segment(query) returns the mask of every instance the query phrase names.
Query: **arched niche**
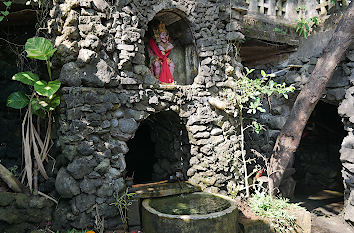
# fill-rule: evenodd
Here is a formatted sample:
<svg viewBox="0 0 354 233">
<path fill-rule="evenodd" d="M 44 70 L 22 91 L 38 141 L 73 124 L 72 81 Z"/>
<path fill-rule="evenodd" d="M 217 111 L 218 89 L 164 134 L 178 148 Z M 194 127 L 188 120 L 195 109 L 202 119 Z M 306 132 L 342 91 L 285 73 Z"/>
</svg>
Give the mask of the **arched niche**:
<svg viewBox="0 0 354 233">
<path fill-rule="evenodd" d="M 148 48 L 148 41 L 150 37 L 153 37 L 153 29 L 155 29 L 159 23 L 165 24 L 170 38 L 171 42 L 174 46 L 169 56 L 169 58 L 173 61 L 175 65 L 175 69 L 173 77 L 176 84 L 179 85 L 189 85 L 193 83 L 195 77 L 197 76 L 198 72 L 199 61 L 196 49 L 195 40 L 192 33 L 190 24 L 183 11 L 176 9 L 166 9 L 157 13 L 153 19 L 148 23 L 148 31 L 145 36 L 144 41 L 146 48 Z M 150 59 L 148 53 L 148 49 L 146 49 L 146 64 L 149 68 L 150 64 Z"/>
<path fill-rule="evenodd" d="M 189 161 L 191 157 L 190 152 L 190 145 L 186 128 L 184 124 L 176 113 L 172 111 L 166 111 L 151 115 L 141 123 L 134 137 L 127 142 L 130 151 L 125 156 L 127 167 L 127 176 L 131 177 L 134 173 L 134 184 L 152 182 L 164 180 L 178 171 L 182 172 L 186 179 L 186 174 L 189 167 Z"/>
</svg>

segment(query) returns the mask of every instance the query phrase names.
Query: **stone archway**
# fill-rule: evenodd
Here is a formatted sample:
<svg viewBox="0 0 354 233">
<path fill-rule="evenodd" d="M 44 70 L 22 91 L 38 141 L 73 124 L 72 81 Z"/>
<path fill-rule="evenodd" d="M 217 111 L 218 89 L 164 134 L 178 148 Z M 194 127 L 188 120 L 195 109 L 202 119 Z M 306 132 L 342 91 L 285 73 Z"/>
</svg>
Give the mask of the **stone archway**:
<svg viewBox="0 0 354 233">
<path fill-rule="evenodd" d="M 161 112 L 151 115 L 141 123 L 134 137 L 127 142 L 130 151 L 124 156 L 127 164 L 127 175 L 130 176 L 134 175 L 134 183 L 143 183 L 168 179 L 169 175 L 175 174 L 177 171 L 181 171 L 186 176 L 187 171 L 189 168 L 189 161 L 191 157 L 190 152 L 190 146 L 186 128 L 177 114 L 171 111 L 164 112 Z"/>
</svg>

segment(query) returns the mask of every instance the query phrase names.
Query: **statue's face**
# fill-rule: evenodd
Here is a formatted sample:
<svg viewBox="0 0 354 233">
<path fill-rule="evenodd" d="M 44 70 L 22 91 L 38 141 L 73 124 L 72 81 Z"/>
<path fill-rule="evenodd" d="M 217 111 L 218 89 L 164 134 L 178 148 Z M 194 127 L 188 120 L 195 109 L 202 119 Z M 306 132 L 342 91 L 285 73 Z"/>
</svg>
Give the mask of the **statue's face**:
<svg viewBox="0 0 354 233">
<path fill-rule="evenodd" d="M 160 38 L 163 43 L 166 43 L 168 40 L 168 36 L 167 32 L 161 32 L 160 34 Z"/>
</svg>

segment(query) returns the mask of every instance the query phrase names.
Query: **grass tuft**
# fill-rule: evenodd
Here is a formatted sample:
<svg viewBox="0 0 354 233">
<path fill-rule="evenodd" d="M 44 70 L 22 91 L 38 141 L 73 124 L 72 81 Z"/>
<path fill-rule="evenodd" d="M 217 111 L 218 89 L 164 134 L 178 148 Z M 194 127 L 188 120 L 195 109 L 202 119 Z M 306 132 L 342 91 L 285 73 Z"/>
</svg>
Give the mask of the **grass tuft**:
<svg viewBox="0 0 354 233">
<path fill-rule="evenodd" d="M 296 223 L 296 217 L 292 213 L 294 209 L 299 209 L 303 208 L 297 204 L 289 203 L 289 200 L 285 198 L 272 198 L 267 195 L 254 195 L 249 199 L 248 203 L 256 215 L 268 220 L 276 232 L 283 232 L 287 233 L 296 231 L 300 227 Z"/>
</svg>

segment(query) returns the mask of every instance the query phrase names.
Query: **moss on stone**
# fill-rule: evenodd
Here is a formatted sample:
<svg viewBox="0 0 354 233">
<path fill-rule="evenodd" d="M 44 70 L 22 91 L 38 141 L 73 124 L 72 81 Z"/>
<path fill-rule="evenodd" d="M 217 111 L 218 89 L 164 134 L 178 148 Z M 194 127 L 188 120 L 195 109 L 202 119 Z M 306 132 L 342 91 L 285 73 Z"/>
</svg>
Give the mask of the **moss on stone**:
<svg viewBox="0 0 354 233">
<path fill-rule="evenodd" d="M 12 203 L 14 199 L 14 197 L 13 193 L 4 192 L 0 192 L 0 206 L 6 206 Z"/>
</svg>

